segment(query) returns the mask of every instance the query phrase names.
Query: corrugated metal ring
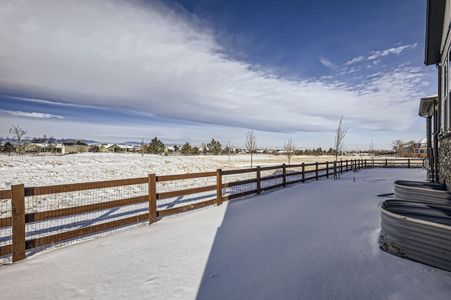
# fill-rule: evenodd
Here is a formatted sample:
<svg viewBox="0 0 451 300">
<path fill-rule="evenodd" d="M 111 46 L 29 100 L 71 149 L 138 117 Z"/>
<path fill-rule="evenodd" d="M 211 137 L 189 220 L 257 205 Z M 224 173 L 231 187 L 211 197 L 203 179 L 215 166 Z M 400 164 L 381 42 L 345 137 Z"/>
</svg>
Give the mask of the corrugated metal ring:
<svg viewBox="0 0 451 300">
<path fill-rule="evenodd" d="M 399 180 L 394 182 L 394 198 L 398 200 L 402 200 L 425 203 L 446 204 L 451 205 L 451 192 L 447 190 L 446 185 L 442 184 L 414 181 L 409 181 Z"/>
<path fill-rule="evenodd" d="M 442 204 L 421 203 L 402 200 L 387 200 L 383 203 L 381 215 L 381 223 L 380 246 L 386 251 L 395 255 L 413 260 L 446 270 L 451 272 L 451 206 Z"/>
</svg>

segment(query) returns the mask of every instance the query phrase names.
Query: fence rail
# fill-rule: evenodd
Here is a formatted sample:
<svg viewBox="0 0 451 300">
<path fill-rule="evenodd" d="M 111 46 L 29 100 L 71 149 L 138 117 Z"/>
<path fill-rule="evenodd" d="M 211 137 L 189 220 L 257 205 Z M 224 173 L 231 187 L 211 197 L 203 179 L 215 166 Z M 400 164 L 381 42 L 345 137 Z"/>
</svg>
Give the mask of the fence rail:
<svg viewBox="0 0 451 300">
<path fill-rule="evenodd" d="M 221 205 L 222 202 L 298 183 L 337 176 L 344 172 L 373 167 L 402 167 L 413 168 L 424 167 L 424 159 L 358 159 L 352 160 L 281 165 L 229 170 L 219 170 L 212 172 L 206 172 L 157 176 L 151 173 L 146 177 L 93 182 L 31 187 L 26 187 L 22 184 L 11 186 L 11 190 L 0 190 L 0 258 L 10 256 L 13 262 L 24 259 L 28 250 L 90 235 L 121 227 L 146 221 L 150 224 L 156 222 L 158 218 L 212 205 Z M 54 196 L 85 192 L 99 193 L 104 190 L 103 195 L 108 201 L 99 201 L 94 194 L 94 203 L 37 211 L 26 211 L 31 198 L 38 196 Z M 187 180 L 204 180 L 201 186 L 159 192 L 158 185 Z M 111 193 L 120 193 L 126 188 L 127 193 L 132 196 L 111 200 Z M 69 217 L 106 212 L 106 213 L 75 221 Z M 199 195 L 186 201 L 183 196 Z M 37 203 L 46 203 L 53 200 L 45 199 Z M 82 194 L 79 198 L 83 199 L 90 196 Z M 173 201 L 163 202 L 174 197 Z M 133 194 L 141 191 L 140 195 Z M 37 224 L 43 224 L 37 228 Z M 116 215 L 111 216 L 115 211 Z"/>
</svg>

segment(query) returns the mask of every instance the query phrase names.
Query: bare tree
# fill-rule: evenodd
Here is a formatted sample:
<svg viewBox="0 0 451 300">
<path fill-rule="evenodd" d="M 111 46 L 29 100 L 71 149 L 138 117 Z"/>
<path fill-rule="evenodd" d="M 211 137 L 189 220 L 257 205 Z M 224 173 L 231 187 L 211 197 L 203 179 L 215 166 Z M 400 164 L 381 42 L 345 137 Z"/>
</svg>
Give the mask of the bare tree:
<svg viewBox="0 0 451 300">
<path fill-rule="evenodd" d="M 140 150 L 142 157 L 144 156 L 145 148 L 144 139 L 142 139 L 141 143 Z"/>
<path fill-rule="evenodd" d="M 295 150 L 295 146 L 291 138 L 284 144 L 284 154 L 287 156 L 288 164 L 291 164 L 291 158 L 294 154 Z"/>
<path fill-rule="evenodd" d="M 392 142 L 392 147 L 395 152 L 396 152 L 397 156 L 399 156 L 403 145 L 404 145 L 404 142 L 401 140 L 397 139 Z"/>
<path fill-rule="evenodd" d="M 256 151 L 257 149 L 256 140 L 256 136 L 253 130 L 248 130 L 246 133 L 245 148 L 247 151 L 251 156 L 251 169 L 253 165 L 253 155 Z"/>
<path fill-rule="evenodd" d="M 48 139 L 46 134 L 44 134 L 42 138 L 43 150 L 44 156 L 46 151 L 47 150 L 48 144 Z"/>
<path fill-rule="evenodd" d="M 13 135 L 13 139 L 15 143 L 15 148 L 17 153 L 20 155 L 24 152 L 25 148 L 25 142 L 23 138 L 27 131 L 20 127 L 18 123 L 17 125 L 13 125 L 9 130 L 9 133 Z"/>
<path fill-rule="evenodd" d="M 344 148 L 344 144 L 343 142 L 345 137 L 347 133 L 348 128 L 344 127 L 343 124 L 343 116 L 341 116 L 339 122 L 338 126 L 336 130 L 335 142 L 334 146 L 335 154 L 335 158 L 336 162 L 338 159 L 338 155 L 341 154 Z"/>
<path fill-rule="evenodd" d="M 371 142 L 369 146 L 369 150 L 368 153 L 370 157 L 373 167 L 374 165 L 374 161 L 376 154 L 374 148 L 374 144 L 372 139 Z"/>
<path fill-rule="evenodd" d="M 228 157 L 228 163 L 230 163 L 231 149 L 231 139 L 228 139 L 226 146 L 227 153 Z"/>
</svg>

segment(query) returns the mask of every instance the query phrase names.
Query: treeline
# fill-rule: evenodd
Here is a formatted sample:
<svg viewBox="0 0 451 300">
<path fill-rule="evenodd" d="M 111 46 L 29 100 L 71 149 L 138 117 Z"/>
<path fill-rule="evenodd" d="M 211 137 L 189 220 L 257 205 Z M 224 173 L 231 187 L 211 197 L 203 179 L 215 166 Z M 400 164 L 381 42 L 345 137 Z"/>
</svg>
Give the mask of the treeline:
<svg viewBox="0 0 451 300">
<path fill-rule="evenodd" d="M 312 156 L 329 155 L 335 155 L 336 151 L 334 149 L 330 148 L 328 150 L 324 150 L 320 147 L 321 148 L 313 149 L 295 150 L 294 153 L 296 155 L 308 155 Z"/>
<path fill-rule="evenodd" d="M 180 146 L 178 144 L 168 148 L 163 142 L 156 137 L 154 137 L 148 144 L 142 143 L 140 152 L 150 154 L 169 154 L 192 155 L 229 155 L 233 154 L 246 153 L 250 152 L 249 150 L 240 148 L 233 148 L 230 146 L 224 146 L 218 141 L 213 138 L 209 143 L 203 144 L 200 146 L 196 146 L 192 145 L 188 142 Z M 288 150 L 295 155 L 311 155 L 315 156 L 326 155 L 335 155 L 335 150 L 331 148 L 324 150 L 320 147 L 315 149 L 294 150 Z M 264 149 L 254 151 L 254 153 L 284 155 L 288 152 L 287 149 L 283 150 L 271 149 L 266 148 Z"/>
<path fill-rule="evenodd" d="M 12 143 L 8 142 L 7 142 L 3 145 L 4 144 L 0 144 L 0 152 L 5 153 L 12 154 L 10 153 L 16 152 L 16 148 Z"/>
<path fill-rule="evenodd" d="M 231 147 L 227 146 L 223 147 L 221 143 L 213 138 L 210 142 L 206 144 L 202 144 L 200 147 L 192 145 L 188 142 L 180 146 L 176 145 L 172 147 L 168 147 L 160 140 L 155 136 L 148 144 L 142 143 L 141 146 L 141 152 L 144 153 L 154 154 L 173 153 L 178 153 L 182 155 L 202 155 L 200 154 L 209 155 L 231 154 L 233 150 L 234 151 L 237 152 L 238 149 L 234 150 Z"/>
</svg>

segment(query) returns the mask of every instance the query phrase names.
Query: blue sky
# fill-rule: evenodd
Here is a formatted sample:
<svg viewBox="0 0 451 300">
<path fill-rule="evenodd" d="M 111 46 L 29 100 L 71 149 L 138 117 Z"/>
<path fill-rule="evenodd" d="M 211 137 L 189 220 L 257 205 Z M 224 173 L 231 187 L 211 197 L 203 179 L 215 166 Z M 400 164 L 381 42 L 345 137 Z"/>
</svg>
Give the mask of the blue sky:
<svg viewBox="0 0 451 300">
<path fill-rule="evenodd" d="M 214 138 L 242 147 L 246 129 L 256 129 L 259 145 L 263 147 L 280 147 L 290 137 L 299 148 L 321 147 L 328 148 L 333 143 L 333 131 L 342 114 L 349 129 L 345 145 L 351 149 L 366 149 L 371 141 L 379 148 L 388 148 L 393 139 L 421 139 L 424 135 L 424 120 L 416 116 L 419 98 L 436 93 L 435 67 L 423 67 L 425 19 L 425 0 L 385 1 L 153 1 L 93 1 L 81 3 L 77 1 L 44 1 L 6 1 L 0 4 L 0 39 L 4 42 L 0 52 L 0 136 L 7 136 L 10 124 L 21 123 L 30 136 L 46 135 L 120 142 L 160 136 L 166 143 L 201 142 Z"/>
</svg>

